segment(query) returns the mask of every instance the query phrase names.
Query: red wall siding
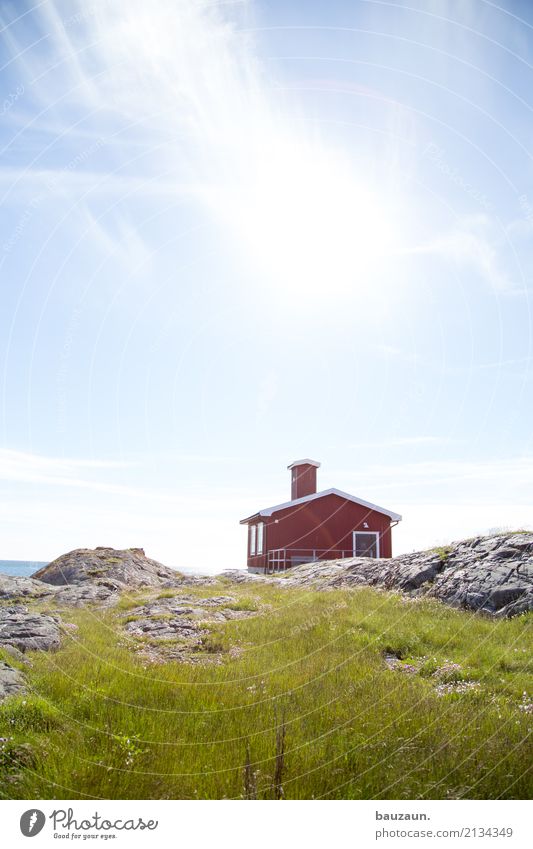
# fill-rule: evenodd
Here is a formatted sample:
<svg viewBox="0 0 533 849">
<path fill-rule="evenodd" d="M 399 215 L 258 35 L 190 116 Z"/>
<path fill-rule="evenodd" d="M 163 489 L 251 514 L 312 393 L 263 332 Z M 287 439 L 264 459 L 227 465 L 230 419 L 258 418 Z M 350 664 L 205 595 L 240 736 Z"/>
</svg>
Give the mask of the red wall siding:
<svg viewBox="0 0 533 849">
<path fill-rule="evenodd" d="M 334 494 L 331 494 L 305 503 L 278 511 L 270 517 L 263 517 L 252 522 L 265 521 L 265 551 L 282 548 L 307 549 L 326 549 L 345 550 L 351 554 L 353 548 L 353 531 L 375 531 L 379 533 L 380 557 L 392 557 L 391 542 L 390 517 L 369 509 Z M 248 565 L 266 565 L 266 555 L 260 556 L 248 557 Z M 366 521 L 368 528 L 363 528 Z M 338 557 L 339 553 L 331 554 Z"/>
<path fill-rule="evenodd" d="M 291 500 L 306 496 L 317 492 L 317 467 L 307 464 L 302 464 L 291 470 Z"/>
</svg>

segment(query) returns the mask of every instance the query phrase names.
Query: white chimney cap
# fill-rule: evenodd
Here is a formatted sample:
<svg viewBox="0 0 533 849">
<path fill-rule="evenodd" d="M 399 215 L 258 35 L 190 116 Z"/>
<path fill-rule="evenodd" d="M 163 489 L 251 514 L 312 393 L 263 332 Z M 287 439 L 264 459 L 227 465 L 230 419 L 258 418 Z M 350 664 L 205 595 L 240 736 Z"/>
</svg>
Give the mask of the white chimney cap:
<svg viewBox="0 0 533 849">
<path fill-rule="evenodd" d="M 287 467 L 289 470 L 302 465 L 310 465 L 318 468 L 322 465 L 318 462 L 307 458 L 305 459 L 297 460 L 292 463 Z"/>
</svg>

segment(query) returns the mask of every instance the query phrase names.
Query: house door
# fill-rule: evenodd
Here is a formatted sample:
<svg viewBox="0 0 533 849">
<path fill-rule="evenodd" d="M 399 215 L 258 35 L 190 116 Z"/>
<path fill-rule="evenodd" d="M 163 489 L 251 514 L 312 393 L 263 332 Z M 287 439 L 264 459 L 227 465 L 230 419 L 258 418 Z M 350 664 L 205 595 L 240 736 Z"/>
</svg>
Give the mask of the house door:
<svg viewBox="0 0 533 849">
<path fill-rule="evenodd" d="M 353 532 L 353 550 L 354 556 L 361 557 L 368 557 L 375 558 L 379 557 L 379 536 L 377 532 L 358 532 Z"/>
</svg>

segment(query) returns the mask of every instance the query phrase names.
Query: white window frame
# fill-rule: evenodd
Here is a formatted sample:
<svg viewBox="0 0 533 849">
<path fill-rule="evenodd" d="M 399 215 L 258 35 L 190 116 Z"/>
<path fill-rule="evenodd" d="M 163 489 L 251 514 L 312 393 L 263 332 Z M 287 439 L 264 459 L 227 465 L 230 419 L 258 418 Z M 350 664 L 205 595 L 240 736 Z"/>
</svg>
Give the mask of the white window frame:
<svg viewBox="0 0 533 849">
<path fill-rule="evenodd" d="M 256 556 L 256 548 L 257 530 L 256 525 L 249 525 L 249 544 L 250 556 Z"/>
<path fill-rule="evenodd" d="M 257 526 L 256 541 L 256 554 L 261 556 L 264 552 L 264 536 L 265 522 L 259 522 Z"/>
<path fill-rule="evenodd" d="M 370 535 L 375 537 L 376 541 L 376 558 L 380 558 L 380 537 L 379 532 L 369 531 L 353 531 L 352 537 L 353 547 L 353 556 L 356 557 L 356 535 Z"/>
</svg>

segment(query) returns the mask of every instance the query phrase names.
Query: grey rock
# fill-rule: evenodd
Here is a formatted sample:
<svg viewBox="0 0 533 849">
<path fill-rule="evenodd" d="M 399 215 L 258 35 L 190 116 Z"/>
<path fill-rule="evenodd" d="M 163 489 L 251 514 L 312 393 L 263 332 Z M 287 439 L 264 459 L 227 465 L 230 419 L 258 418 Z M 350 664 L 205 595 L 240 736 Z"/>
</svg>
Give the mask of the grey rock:
<svg viewBox="0 0 533 849">
<path fill-rule="evenodd" d="M 147 557 L 141 548 L 118 550 L 106 547 L 98 547 L 94 549 L 78 549 L 63 555 L 39 570 L 30 578 L 15 577 L 0 574 L 0 600 L 27 600 L 40 599 L 52 603 L 60 608 L 89 606 L 108 607 L 114 605 L 125 590 L 152 587 L 164 589 L 199 585 L 204 586 L 216 584 L 216 576 L 186 576 Z"/>
<path fill-rule="evenodd" d="M 152 659 L 157 658 L 157 652 L 153 649 L 154 644 L 163 644 L 168 658 L 168 644 L 179 642 L 179 654 L 172 655 L 190 661 L 192 652 L 198 652 L 203 646 L 203 641 L 209 632 L 206 625 L 254 615 L 254 611 L 235 610 L 226 606 L 235 603 L 235 598 L 228 596 L 221 596 L 202 599 L 193 599 L 185 595 L 179 595 L 172 598 L 155 599 L 128 611 L 127 620 L 124 626 L 126 633 L 133 637 L 149 639 L 152 648 L 144 652 L 152 655 Z"/>
<path fill-rule="evenodd" d="M 141 618 L 127 623 L 125 629 L 129 634 L 140 636 L 148 636 L 152 638 L 164 640 L 175 639 L 185 639 L 189 641 L 199 642 L 201 637 L 204 632 L 197 624 L 187 620 L 177 617 L 169 620 L 161 620 L 150 618 Z"/>
<path fill-rule="evenodd" d="M 2 645 L 2 650 L 6 653 L 14 660 L 27 666 L 31 666 L 32 665 L 28 658 L 17 648 L 10 644 L 7 643 Z"/>
<path fill-rule="evenodd" d="M 218 607 L 226 605 L 231 605 L 236 603 L 235 597 L 229 596 L 211 596 L 213 597 L 203 598 L 205 599 L 199 598 L 194 599 L 194 603 L 203 607 Z"/>
<path fill-rule="evenodd" d="M 475 538 L 454 543 L 445 551 L 428 551 L 402 555 L 389 559 L 353 558 L 307 564 L 291 569 L 283 578 L 269 577 L 281 586 L 314 585 L 322 589 L 363 585 L 377 586 L 389 589 L 398 589 L 412 595 L 423 595 L 437 599 L 451 606 L 470 609 L 502 617 L 515 616 L 533 609 L 533 532 L 515 534 L 511 533 Z"/>
<path fill-rule="evenodd" d="M 97 580 L 93 582 L 87 581 L 69 586 L 48 584 L 36 579 L 16 577 L 0 574 L 0 600 L 9 601 L 21 601 L 30 602 L 35 600 L 40 601 L 53 602 L 60 606 L 71 607 L 79 607 L 89 604 L 96 604 L 100 606 L 108 606 L 113 604 L 118 600 L 120 591 L 124 589 L 121 584 Z"/>
<path fill-rule="evenodd" d="M 521 585 L 508 583 L 508 584 L 491 589 L 488 595 L 487 604 L 498 610 L 518 600 L 527 595 L 528 591 L 528 587 L 524 584 Z"/>
<path fill-rule="evenodd" d="M 221 573 L 220 577 L 231 581 L 234 583 L 249 583 L 260 582 L 265 578 L 259 574 L 248 573 L 245 569 L 228 569 Z"/>
<path fill-rule="evenodd" d="M 0 574 L 0 599 L 39 598 L 43 598 L 53 594 L 53 589 L 37 580 L 30 578 Z"/>
<path fill-rule="evenodd" d="M 104 547 L 99 547 L 93 550 L 87 549 L 78 549 L 61 556 L 35 573 L 32 578 L 53 585 L 68 586 L 82 584 L 86 582 L 106 586 L 112 592 L 125 587 L 132 588 L 150 586 L 177 585 L 182 579 L 179 573 L 145 556 L 143 549 L 137 548 L 122 550 Z"/>
<path fill-rule="evenodd" d="M 93 584 L 88 582 L 82 584 L 65 587 L 59 587 L 54 595 L 54 601 L 60 607 L 82 607 L 89 604 L 96 605 L 100 607 L 108 607 L 116 603 L 120 597 L 120 588 L 99 582 Z"/>
<path fill-rule="evenodd" d="M 20 672 L 1 660 L 0 663 L 0 700 L 1 700 L 24 690 L 24 677 Z"/>
<path fill-rule="evenodd" d="M 60 647 L 60 634 L 58 617 L 29 611 L 26 607 L 17 605 L 12 607 L 0 607 L 0 645 L 6 645 L 13 646 L 23 652 L 30 650 L 53 650 Z"/>
<path fill-rule="evenodd" d="M 218 575 L 213 575 L 209 576 L 205 575 L 200 575 L 184 574 L 179 572 L 174 573 L 179 575 L 179 586 L 211 586 L 216 584 L 218 579 Z M 174 579 L 167 584 L 162 584 L 163 587 L 168 586 L 176 586 L 176 580 Z"/>
</svg>

